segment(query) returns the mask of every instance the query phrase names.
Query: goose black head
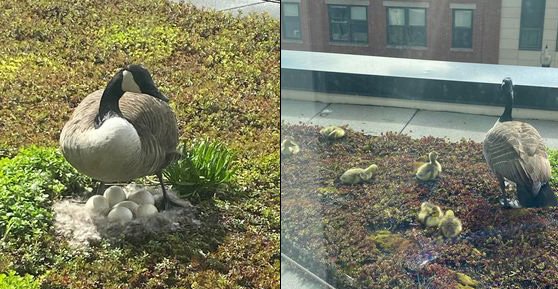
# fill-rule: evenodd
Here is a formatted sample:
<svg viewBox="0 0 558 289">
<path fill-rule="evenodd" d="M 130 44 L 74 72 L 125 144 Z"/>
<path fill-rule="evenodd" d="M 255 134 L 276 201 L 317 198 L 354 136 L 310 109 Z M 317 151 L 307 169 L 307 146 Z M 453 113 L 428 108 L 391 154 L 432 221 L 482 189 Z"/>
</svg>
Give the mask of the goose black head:
<svg viewBox="0 0 558 289">
<path fill-rule="evenodd" d="M 511 79 L 512 78 L 507 77 L 503 79 L 501 86 L 501 93 L 509 98 L 511 98 L 513 101 L 513 83 Z"/>
<path fill-rule="evenodd" d="M 147 69 L 140 65 L 130 64 L 121 70 L 122 76 L 122 80 L 121 85 L 122 91 L 127 92 L 132 92 L 148 94 L 154 97 L 162 100 L 168 102 L 169 99 L 163 94 L 159 90 L 156 86 L 153 80 L 151 75 Z"/>
</svg>

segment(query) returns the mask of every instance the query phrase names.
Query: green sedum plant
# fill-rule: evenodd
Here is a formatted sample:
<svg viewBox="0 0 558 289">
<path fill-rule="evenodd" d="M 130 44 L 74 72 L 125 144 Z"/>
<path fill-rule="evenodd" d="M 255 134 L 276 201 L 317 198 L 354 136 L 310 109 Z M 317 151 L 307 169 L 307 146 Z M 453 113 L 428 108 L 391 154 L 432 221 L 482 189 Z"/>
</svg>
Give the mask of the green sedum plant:
<svg viewBox="0 0 558 289">
<path fill-rule="evenodd" d="M 29 275 L 22 276 L 16 275 L 15 271 L 11 271 L 7 274 L 3 274 L 5 273 L 0 274 L 0 289 L 36 289 L 40 288 L 40 280 L 34 280 L 33 276 Z"/>
<path fill-rule="evenodd" d="M 179 148 L 182 155 L 181 159 L 171 165 L 164 171 L 164 175 L 181 196 L 195 200 L 209 199 L 216 191 L 220 186 L 228 184 L 233 178 L 236 172 L 236 168 L 234 165 L 234 153 L 221 143 L 217 141 L 202 140 L 193 143 L 190 147 L 183 144 Z"/>
<path fill-rule="evenodd" d="M 65 161 L 57 149 L 34 146 L 30 146 L 21 149 L 17 155 L 12 158 L 6 158 L 0 159 L 0 237 L 2 241 L 13 242 L 22 241 L 33 241 L 49 230 L 53 217 L 50 207 L 52 200 L 81 189 L 89 180 L 81 175 Z"/>
</svg>

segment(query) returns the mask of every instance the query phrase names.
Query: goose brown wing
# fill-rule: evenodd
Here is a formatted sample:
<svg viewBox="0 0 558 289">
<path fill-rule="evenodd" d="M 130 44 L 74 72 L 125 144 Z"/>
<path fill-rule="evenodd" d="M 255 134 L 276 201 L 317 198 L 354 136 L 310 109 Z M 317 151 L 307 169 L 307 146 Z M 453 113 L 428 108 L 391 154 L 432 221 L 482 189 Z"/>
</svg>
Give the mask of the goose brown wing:
<svg viewBox="0 0 558 289">
<path fill-rule="evenodd" d="M 176 118 L 170 107 L 166 102 L 145 94 L 126 92 L 120 100 L 119 105 L 124 118 L 134 125 L 142 141 L 142 153 L 144 156 L 144 165 L 150 168 L 150 172 L 154 173 L 159 171 L 165 167 L 171 162 L 180 156 L 176 149 L 178 142 L 178 132 Z"/>
<path fill-rule="evenodd" d="M 484 141 L 483 153 L 488 164 L 493 172 L 514 182 L 523 184 L 532 187 L 534 192 L 538 192 L 541 184 L 548 181 L 550 177 L 550 165 L 547 156 L 543 140 L 535 128 L 528 124 L 522 122 L 512 121 L 498 124 L 489 131 Z"/>
</svg>

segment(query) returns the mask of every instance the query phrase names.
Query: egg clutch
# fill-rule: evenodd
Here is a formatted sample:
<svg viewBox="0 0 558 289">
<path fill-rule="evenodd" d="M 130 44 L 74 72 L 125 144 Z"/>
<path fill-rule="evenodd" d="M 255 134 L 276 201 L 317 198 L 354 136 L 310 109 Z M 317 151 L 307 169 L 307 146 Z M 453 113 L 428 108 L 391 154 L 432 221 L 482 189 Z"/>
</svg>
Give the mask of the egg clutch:
<svg viewBox="0 0 558 289">
<path fill-rule="evenodd" d="M 126 193 L 124 189 L 118 186 L 111 186 L 105 190 L 104 195 L 95 195 L 89 198 L 85 204 L 85 208 L 90 214 L 95 215 L 106 216 L 109 221 L 118 222 L 122 224 L 126 223 L 135 218 L 146 217 L 152 216 L 158 213 L 158 209 L 155 205 L 155 199 L 150 192 L 142 188 L 135 188 Z"/>
</svg>

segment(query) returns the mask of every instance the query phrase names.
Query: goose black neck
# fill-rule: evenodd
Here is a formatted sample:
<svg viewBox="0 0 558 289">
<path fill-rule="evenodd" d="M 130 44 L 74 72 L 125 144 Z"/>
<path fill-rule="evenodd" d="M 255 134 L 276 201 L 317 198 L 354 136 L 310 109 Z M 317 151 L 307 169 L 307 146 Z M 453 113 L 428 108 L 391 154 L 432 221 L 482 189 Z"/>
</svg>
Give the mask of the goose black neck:
<svg viewBox="0 0 558 289">
<path fill-rule="evenodd" d="M 509 93 L 510 94 L 505 96 L 506 102 L 505 109 L 502 115 L 500 116 L 499 121 L 502 122 L 512 121 L 512 117 L 513 97 L 513 92 L 509 92 Z"/>
<path fill-rule="evenodd" d="M 121 87 L 120 83 L 121 81 L 119 77 L 114 77 L 108 84 L 104 91 L 100 101 L 99 110 L 97 115 L 95 119 L 95 129 L 101 126 L 105 120 L 113 116 L 121 116 L 122 114 L 119 107 L 119 101 L 122 96 L 124 92 Z"/>
<path fill-rule="evenodd" d="M 512 121 L 512 106 L 510 105 L 506 105 L 506 107 L 502 115 L 500 116 L 499 121 L 502 122 Z"/>
</svg>

